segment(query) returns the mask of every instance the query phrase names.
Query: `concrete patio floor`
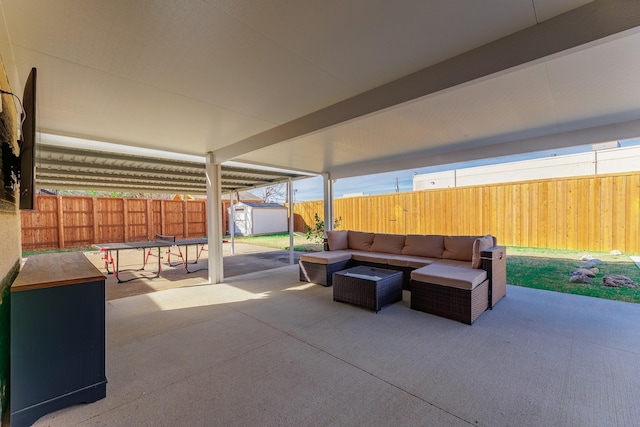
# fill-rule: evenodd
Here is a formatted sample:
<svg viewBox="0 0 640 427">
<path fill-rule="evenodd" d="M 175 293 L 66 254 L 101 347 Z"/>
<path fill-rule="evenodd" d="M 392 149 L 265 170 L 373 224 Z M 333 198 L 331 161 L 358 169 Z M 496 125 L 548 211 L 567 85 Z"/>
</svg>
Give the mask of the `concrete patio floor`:
<svg viewBox="0 0 640 427">
<path fill-rule="evenodd" d="M 144 252 L 140 250 L 128 250 L 120 252 L 120 260 L 121 280 L 137 279 L 121 283 L 111 274 L 107 275 L 106 286 L 106 299 L 110 300 L 162 290 L 199 284 L 207 280 L 208 252 L 205 247 L 197 263 L 188 265 L 190 273 L 186 272 L 174 247 L 170 259 L 165 250 L 161 251 L 161 273 L 159 277 L 154 277 L 157 270 L 157 251 L 153 250 L 144 270 L 138 270 L 144 265 Z M 230 243 L 223 243 L 223 254 L 224 276 L 229 277 L 290 265 L 290 256 L 289 251 L 235 242 L 232 256 L 232 248 Z M 106 272 L 102 255 L 98 250 L 84 253 L 90 261 L 105 274 Z M 194 260 L 196 256 L 195 247 L 191 246 L 189 250 L 188 260 Z M 294 263 L 299 262 L 300 252 L 294 252 Z M 170 266 L 167 261 L 172 261 Z"/>
<path fill-rule="evenodd" d="M 640 380 L 640 305 L 509 286 L 506 298 L 470 326 L 409 309 L 410 294 L 406 291 L 402 301 L 382 309 L 378 314 L 332 300 L 332 288 L 298 282 L 298 267 L 294 265 L 226 278 L 223 284 L 205 285 L 190 284 L 107 301 L 107 397 L 95 403 L 70 407 L 42 417 L 37 426 L 246 426 L 305 425 L 546 426 L 637 426 L 640 419 Z"/>
</svg>

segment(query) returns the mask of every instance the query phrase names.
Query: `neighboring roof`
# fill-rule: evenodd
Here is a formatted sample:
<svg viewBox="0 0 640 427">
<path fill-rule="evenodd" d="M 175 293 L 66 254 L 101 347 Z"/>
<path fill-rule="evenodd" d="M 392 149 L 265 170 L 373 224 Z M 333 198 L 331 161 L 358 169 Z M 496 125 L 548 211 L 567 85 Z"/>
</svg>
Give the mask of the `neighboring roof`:
<svg viewBox="0 0 640 427">
<path fill-rule="evenodd" d="M 242 202 L 242 201 L 237 204 L 243 204 L 249 207 L 256 209 L 267 208 L 272 209 L 276 208 L 277 209 L 286 209 L 286 207 L 282 205 L 277 203 L 255 202 Z"/>
<path fill-rule="evenodd" d="M 258 196 L 257 196 L 249 191 L 240 191 L 237 197 L 234 198 L 235 202 L 247 200 L 250 201 L 258 201 L 262 200 L 262 198 Z M 232 194 L 228 193 L 229 194 L 225 194 L 222 198 L 224 200 L 228 200 L 230 199 Z"/>
<path fill-rule="evenodd" d="M 84 149 L 76 147 L 64 147 L 42 144 L 36 144 L 36 187 L 40 189 L 64 189 L 124 191 L 190 194 L 206 194 L 205 163 L 199 162 Z M 222 192 L 227 193 L 279 183 L 290 179 L 297 179 L 309 176 L 292 172 L 267 170 L 250 167 L 240 167 L 222 164 L 221 169 Z"/>
<path fill-rule="evenodd" d="M 165 2 L 91 2 L 80 8 L 71 2 L 0 0 L 3 26 L 0 32 L 0 51 L 14 93 L 20 94 L 31 67 L 38 67 L 39 131 L 202 156 L 211 152 L 217 161 L 231 160 L 318 173 L 329 172 L 332 178 L 419 167 L 640 136 L 640 54 L 640 2 L 624 0 L 533 0 L 370 2 L 335 1 L 263 2 L 189 2 L 188 7 Z"/>
</svg>

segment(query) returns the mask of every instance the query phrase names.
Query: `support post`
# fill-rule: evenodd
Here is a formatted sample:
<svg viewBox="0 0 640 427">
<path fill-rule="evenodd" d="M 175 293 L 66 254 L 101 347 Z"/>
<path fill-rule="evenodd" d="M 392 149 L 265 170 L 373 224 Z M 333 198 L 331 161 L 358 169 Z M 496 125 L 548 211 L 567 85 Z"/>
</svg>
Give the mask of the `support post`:
<svg viewBox="0 0 640 427">
<path fill-rule="evenodd" d="M 324 238 L 328 237 L 327 236 L 327 231 L 332 231 L 334 222 L 333 201 L 333 183 L 329 173 L 323 174 L 324 188 Z"/>
<path fill-rule="evenodd" d="M 235 213 L 235 192 L 230 193 L 230 214 L 229 219 L 230 217 L 229 224 L 230 242 L 231 248 L 231 255 L 235 255 L 235 218 L 236 220 Z"/>
<path fill-rule="evenodd" d="M 208 217 L 208 249 L 209 247 L 208 269 L 209 283 L 213 284 L 222 282 L 224 276 L 223 271 L 222 233 L 221 190 L 221 165 L 217 162 L 214 153 L 207 153 L 206 160 L 207 207 Z"/>
<path fill-rule="evenodd" d="M 288 197 L 289 203 L 289 239 L 290 243 L 289 247 L 290 259 L 290 264 L 293 265 L 295 260 L 294 253 L 294 212 L 293 189 L 293 182 L 290 177 L 287 184 Z"/>
</svg>

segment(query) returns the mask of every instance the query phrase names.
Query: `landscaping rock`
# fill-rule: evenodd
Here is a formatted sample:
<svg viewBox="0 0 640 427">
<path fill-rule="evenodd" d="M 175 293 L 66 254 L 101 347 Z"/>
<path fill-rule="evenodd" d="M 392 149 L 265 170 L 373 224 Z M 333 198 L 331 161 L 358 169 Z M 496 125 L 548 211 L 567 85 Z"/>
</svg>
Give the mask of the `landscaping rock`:
<svg viewBox="0 0 640 427">
<path fill-rule="evenodd" d="M 595 272 L 592 271 L 592 269 L 579 268 L 571 271 L 570 274 L 571 276 L 578 275 L 584 275 L 592 278 L 596 276 Z M 597 270 L 597 269 L 598 268 L 594 269 Z"/>
<path fill-rule="evenodd" d="M 617 274 L 613 274 L 609 275 L 603 276 L 602 283 L 604 286 L 613 287 L 620 287 L 637 288 L 640 286 L 636 282 L 625 276 Z"/>
<path fill-rule="evenodd" d="M 588 262 L 582 265 L 580 265 L 580 268 L 590 269 L 591 268 L 595 267 L 595 266 L 603 264 L 603 261 L 600 260 L 596 258 L 589 260 Z"/>
<path fill-rule="evenodd" d="M 580 258 L 582 262 L 583 261 L 589 261 L 593 259 L 594 258 L 590 255 L 586 254 L 587 255 L 584 255 Z"/>
<path fill-rule="evenodd" d="M 615 250 L 615 249 L 610 252 L 610 255 L 622 255 L 622 252 L 618 250 Z"/>
<path fill-rule="evenodd" d="M 572 283 L 591 283 L 592 279 L 592 278 L 584 274 L 578 273 L 574 274 L 574 271 L 571 271 L 569 281 Z"/>
</svg>

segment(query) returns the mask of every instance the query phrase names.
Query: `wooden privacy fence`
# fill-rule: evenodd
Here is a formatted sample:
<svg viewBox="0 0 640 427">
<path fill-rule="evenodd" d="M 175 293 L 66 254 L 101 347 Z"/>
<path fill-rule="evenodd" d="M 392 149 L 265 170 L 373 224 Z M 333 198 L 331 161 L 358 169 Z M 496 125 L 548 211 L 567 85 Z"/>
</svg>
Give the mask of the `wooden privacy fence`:
<svg viewBox="0 0 640 427">
<path fill-rule="evenodd" d="M 340 228 L 383 233 L 473 235 L 494 234 L 501 244 L 515 246 L 609 252 L 616 249 L 628 254 L 640 254 L 640 172 L 626 174 L 554 179 L 453 188 L 336 199 L 334 203 L 334 215 L 341 218 Z M 32 250 L 84 246 L 100 243 L 153 239 L 155 233 L 175 235 L 180 238 L 201 237 L 207 234 L 206 201 L 181 201 L 47 196 L 37 195 L 35 211 L 22 211 L 22 250 Z M 294 207 L 294 231 L 304 232 L 307 225 L 313 227 L 315 213 L 324 218 L 323 201 L 297 202 Z M 228 200 L 223 205 L 223 235 L 226 231 Z"/>
<path fill-rule="evenodd" d="M 155 234 L 174 235 L 178 238 L 202 237 L 207 235 L 206 201 L 201 200 L 191 201 L 79 197 L 70 197 L 37 195 L 35 199 L 35 210 L 21 212 L 22 230 L 22 250 L 34 250 L 88 246 L 95 243 L 125 242 L 150 240 L 154 238 Z"/>
<path fill-rule="evenodd" d="M 608 252 L 616 249 L 628 254 L 640 254 L 640 172 L 619 175 L 603 175 L 475 186 L 334 199 L 334 216 L 341 219 L 340 229 L 347 229 L 382 233 L 472 235 L 494 234 L 501 245 Z M 314 213 L 324 218 L 323 201 L 295 203 L 295 231 L 304 231 L 305 225 L 314 226 Z"/>
</svg>

